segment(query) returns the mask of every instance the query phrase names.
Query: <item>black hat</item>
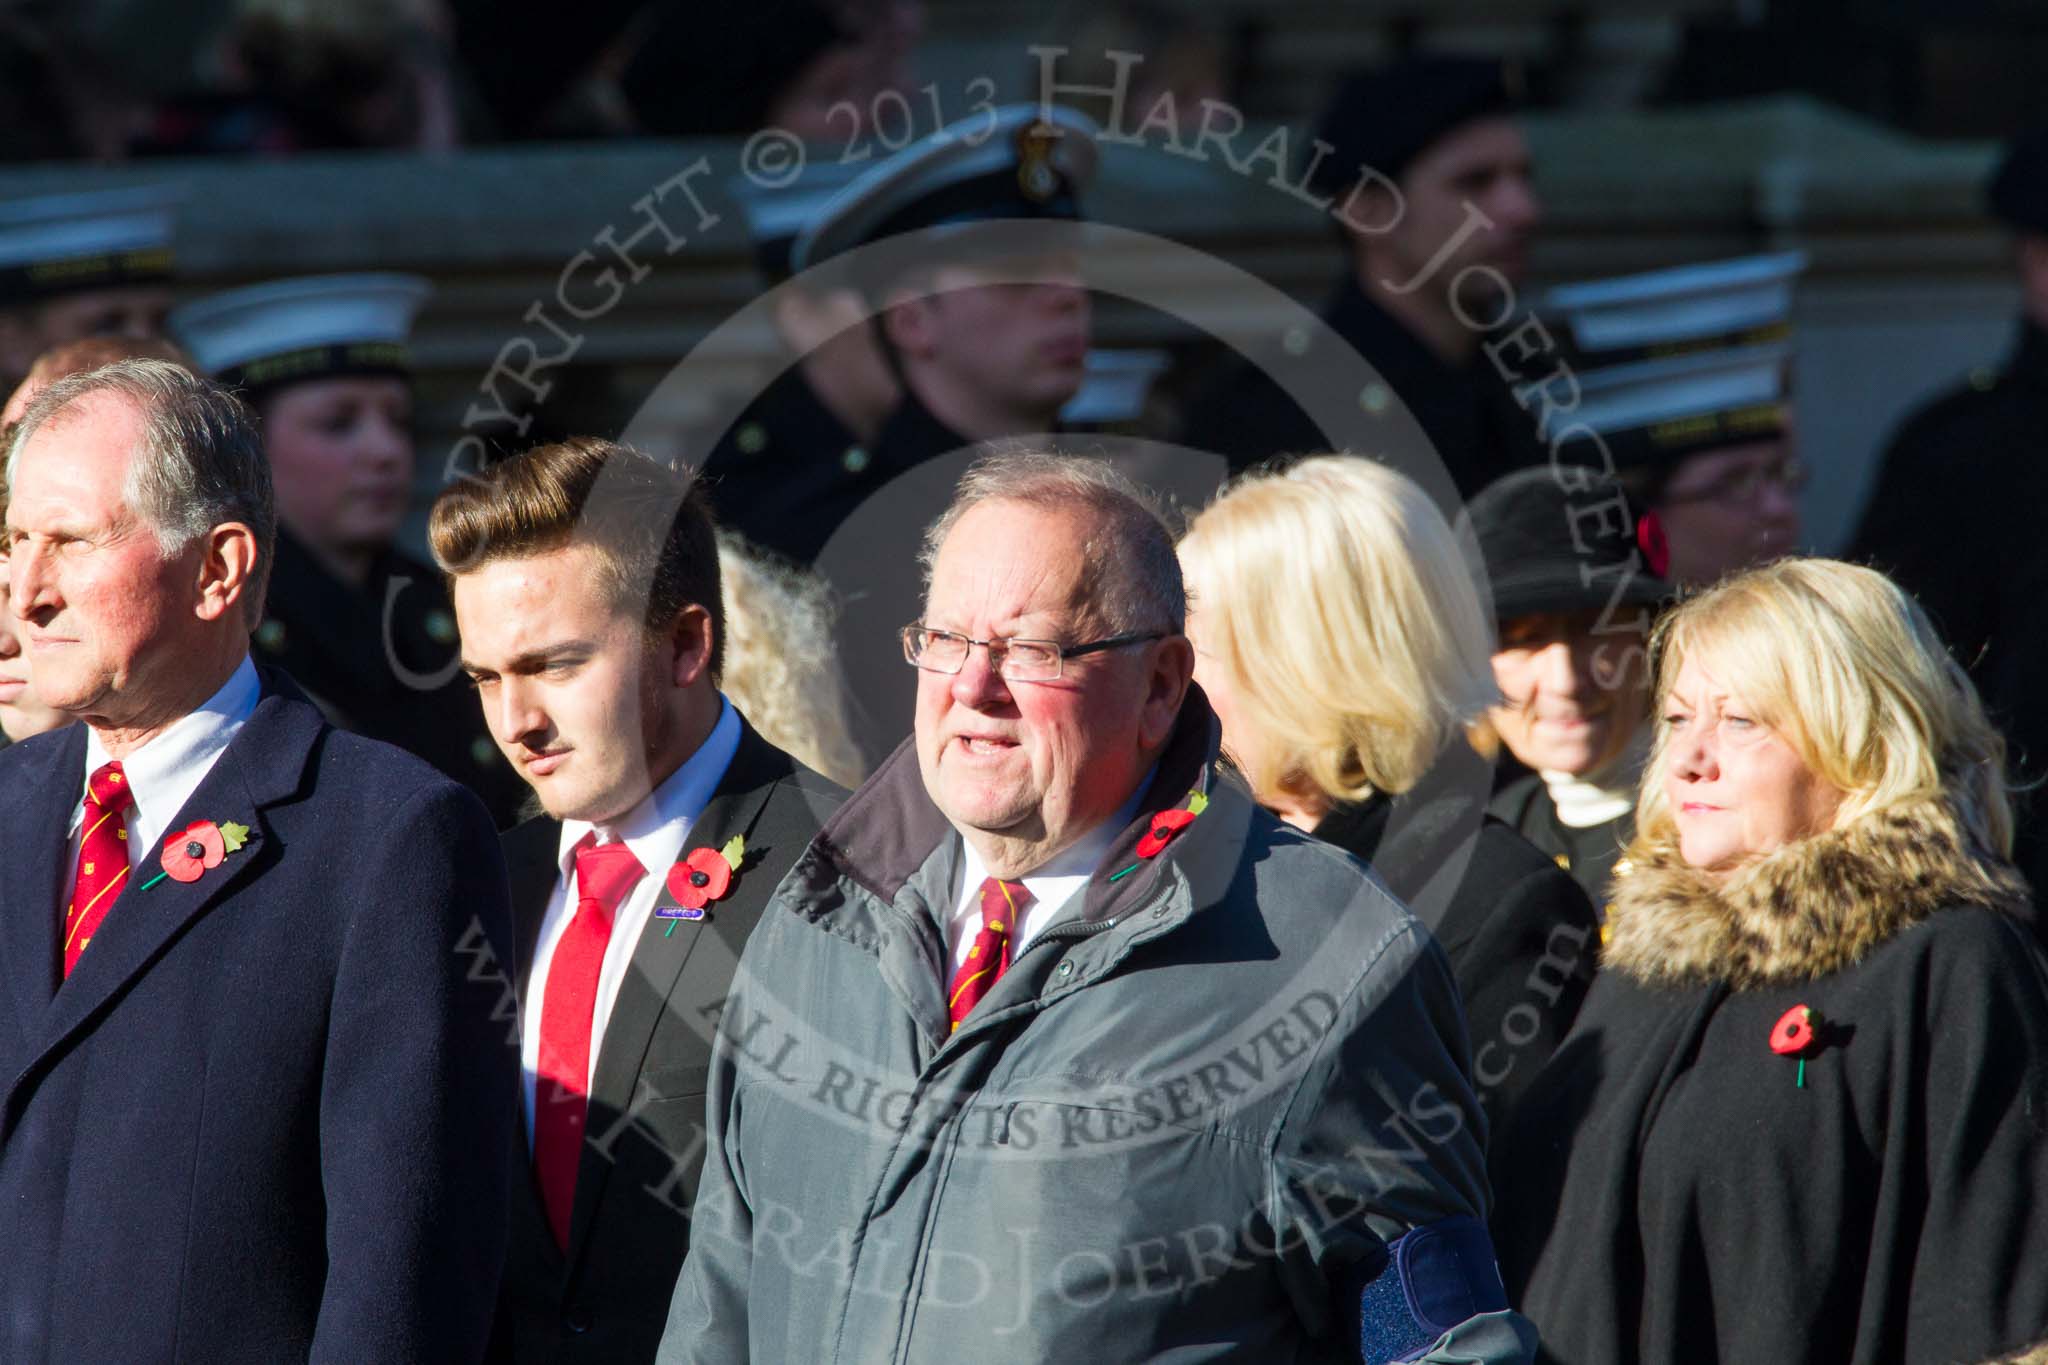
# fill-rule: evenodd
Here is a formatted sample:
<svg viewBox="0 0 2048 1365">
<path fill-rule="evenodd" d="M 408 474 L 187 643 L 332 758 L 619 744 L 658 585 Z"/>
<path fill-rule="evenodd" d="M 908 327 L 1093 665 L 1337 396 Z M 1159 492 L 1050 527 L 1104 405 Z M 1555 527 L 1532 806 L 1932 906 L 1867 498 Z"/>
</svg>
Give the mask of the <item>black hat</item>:
<svg viewBox="0 0 2048 1365">
<path fill-rule="evenodd" d="M 710 5 L 698 0 L 671 0 L 655 6 L 650 28 L 619 78 L 620 89 L 644 131 L 666 137 L 744 135 L 760 129 L 768 120 L 775 101 L 822 53 L 854 39 L 822 0 L 753 0 L 737 5 Z"/>
<path fill-rule="evenodd" d="M 1544 465 L 1515 472 L 1492 482 L 1472 499 L 1466 512 L 1487 568 L 1497 621 L 1538 613 L 1606 610 L 1619 604 L 1652 605 L 1668 599 L 1672 589 L 1662 576 L 1669 564 L 1662 529 L 1654 513 L 1635 514 L 1619 481 L 1589 469 L 1556 470 Z"/>
<path fill-rule="evenodd" d="M 2006 150 L 1988 186 L 1988 203 L 1993 216 L 2022 231 L 2048 233 L 2048 127 L 2043 127 L 2015 139 Z"/>
<path fill-rule="evenodd" d="M 1421 55 L 1402 59 L 1375 71 L 1354 73 L 1344 79 L 1321 122 L 1317 136 L 1334 150 L 1323 156 L 1307 188 L 1316 193 L 1337 193 L 1357 180 L 1361 167 L 1368 167 L 1395 181 L 1424 150 L 1449 131 L 1479 118 L 1512 113 L 1521 106 L 1523 80 L 1520 66 L 1502 60 L 1446 55 Z"/>
</svg>

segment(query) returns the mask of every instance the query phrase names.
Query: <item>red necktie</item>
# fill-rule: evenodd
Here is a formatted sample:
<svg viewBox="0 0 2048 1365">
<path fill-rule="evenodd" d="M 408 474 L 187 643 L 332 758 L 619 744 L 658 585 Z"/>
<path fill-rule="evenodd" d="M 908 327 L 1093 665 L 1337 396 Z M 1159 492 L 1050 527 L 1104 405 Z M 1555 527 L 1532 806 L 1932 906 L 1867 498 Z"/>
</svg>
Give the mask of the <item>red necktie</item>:
<svg viewBox="0 0 2048 1365">
<path fill-rule="evenodd" d="M 575 850 L 576 911 L 556 944 L 545 981 L 536 1078 L 533 1155 L 548 1219 L 558 1242 L 566 1248 L 587 1108 L 591 1034 L 598 983 L 617 907 L 645 871 L 624 841 L 598 845 L 590 835 Z"/>
<path fill-rule="evenodd" d="M 119 760 L 105 763 L 91 774 L 83 807 L 82 830 L 73 896 L 65 914 L 64 973 L 67 979 L 125 884 L 129 871 L 127 832 L 122 814 L 134 801 Z"/>
<path fill-rule="evenodd" d="M 980 889 L 982 925 L 964 963 L 956 970 L 949 992 L 949 1015 L 955 1032 L 1010 965 L 1012 938 L 1017 922 L 1034 897 L 1021 883 L 987 878 Z"/>
</svg>

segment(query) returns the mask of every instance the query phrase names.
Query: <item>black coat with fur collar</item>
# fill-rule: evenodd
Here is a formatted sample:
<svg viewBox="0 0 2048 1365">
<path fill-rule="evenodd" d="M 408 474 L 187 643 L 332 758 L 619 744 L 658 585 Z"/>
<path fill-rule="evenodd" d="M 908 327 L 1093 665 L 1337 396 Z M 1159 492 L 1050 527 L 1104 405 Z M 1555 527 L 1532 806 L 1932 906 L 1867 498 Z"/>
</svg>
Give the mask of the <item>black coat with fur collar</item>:
<svg viewBox="0 0 2048 1365">
<path fill-rule="evenodd" d="M 2026 925 L 2026 885 L 2008 865 L 1969 847 L 1947 811 L 1931 804 L 1862 817 L 1835 831 L 1791 844 L 1717 885 L 1683 865 L 1674 848 L 1639 841 L 1628 853 L 1635 870 L 1619 884 L 1601 969 L 1573 1029 L 1493 1149 L 1497 1247 L 1511 1298 L 1540 1328 L 1549 1360 L 1561 1362 L 1973 1362 L 2048 1334 L 2048 973 Z M 1804 1060 L 1772 1051 L 1774 1028 L 1801 1005 L 1820 1020 Z"/>
</svg>

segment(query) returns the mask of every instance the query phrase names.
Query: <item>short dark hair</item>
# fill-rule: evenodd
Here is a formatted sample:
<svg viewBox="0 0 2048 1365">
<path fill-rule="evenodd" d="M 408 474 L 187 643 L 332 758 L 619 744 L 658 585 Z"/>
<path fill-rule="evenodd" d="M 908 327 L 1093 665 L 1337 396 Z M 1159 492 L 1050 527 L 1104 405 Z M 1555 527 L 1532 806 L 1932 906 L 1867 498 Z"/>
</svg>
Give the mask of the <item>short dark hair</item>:
<svg viewBox="0 0 2048 1365">
<path fill-rule="evenodd" d="M 453 580 L 496 560 L 534 556 L 577 545 L 590 545 L 605 563 L 608 590 L 621 610 L 644 601 L 643 622 L 651 632 L 666 628 L 687 604 L 702 606 L 713 623 L 710 674 L 715 684 L 722 674 L 725 628 L 715 527 L 707 499 L 693 472 L 679 472 L 630 447 L 600 438 L 578 437 L 534 448 L 458 480 L 440 495 L 430 512 L 429 541 L 438 564 Z"/>
</svg>

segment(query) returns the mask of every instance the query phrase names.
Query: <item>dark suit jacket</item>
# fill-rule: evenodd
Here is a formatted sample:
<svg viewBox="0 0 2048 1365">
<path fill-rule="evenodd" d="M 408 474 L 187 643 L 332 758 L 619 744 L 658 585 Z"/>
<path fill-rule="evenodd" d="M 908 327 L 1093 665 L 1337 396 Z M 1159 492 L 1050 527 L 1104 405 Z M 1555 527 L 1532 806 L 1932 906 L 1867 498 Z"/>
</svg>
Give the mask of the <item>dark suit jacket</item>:
<svg viewBox="0 0 2048 1365">
<path fill-rule="evenodd" d="M 704 921 L 650 917 L 608 1021 L 596 1064 L 566 1256 L 550 1232 L 521 1124 L 515 1119 L 515 1153 L 524 1170 L 515 1181 L 513 1235 L 492 1359 L 630 1365 L 653 1360 L 688 1243 L 688 1212 L 702 1160 L 710 1044 L 738 957 L 776 885 L 846 794 L 768 744 L 743 720 L 741 742 L 720 784 L 691 831 L 685 850 L 720 847 L 735 834 L 745 835 L 747 856 L 726 897 L 710 905 Z M 530 966 L 548 902 L 559 875 L 560 822 L 537 817 L 503 836 L 513 886 L 518 994 L 523 1009 Z"/>
<path fill-rule="evenodd" d="M 470 793 L 399 750 L 333 730 L 288 680 L 266 674 L 259 705 L 169 828 L 204 819 L 247 826 L 248 844 L 193 882 L 157 881 L 161 848 L 135 849 L 133 874 L 69 979 L 61 979 L 59 927 L 70 819 L 82 789 L 87 731 L 74 725 L 0 753 L 0 785 L 14 795 L 0 834 L 0 1311 L 0 1358 L 10 1362 L 457 1362 L 481 1356 L 505 1246 L 508 1173 L 501 1135 L 512 1118 L 516 1054 L 507 1044 L 503 990 L 474 969 L 510 937 L 504 876 L 489 816 Z"/>
</svg>

